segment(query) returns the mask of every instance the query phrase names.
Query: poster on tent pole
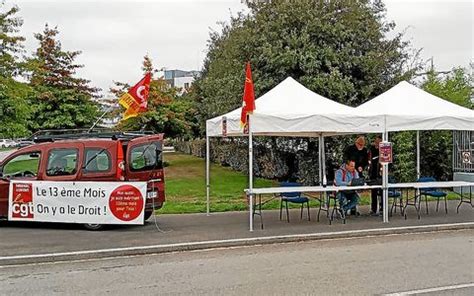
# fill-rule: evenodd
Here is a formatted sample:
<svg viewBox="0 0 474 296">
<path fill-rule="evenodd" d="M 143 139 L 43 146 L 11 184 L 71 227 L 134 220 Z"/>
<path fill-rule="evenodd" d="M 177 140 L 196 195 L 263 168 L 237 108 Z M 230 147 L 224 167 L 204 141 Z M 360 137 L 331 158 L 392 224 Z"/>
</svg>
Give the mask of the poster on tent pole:
<svg viewBox="0 0 474 296">
<path fill-rule="evenodd" d="M 65 182 L 12 180 L 9 189 L 9 204 L 8 219 L 12 221 L 62 222 L 69 223 L 112 224 L 143 224 L 147 182 Z"/>
<path fill-rule="evenodd" d="M 392 154 L 392 143 L 390 142 L 383 142 L 379 143 L 379 162 L 383 164 L 393 163 L 391 162 L 393 161 Z"/>
</svg>

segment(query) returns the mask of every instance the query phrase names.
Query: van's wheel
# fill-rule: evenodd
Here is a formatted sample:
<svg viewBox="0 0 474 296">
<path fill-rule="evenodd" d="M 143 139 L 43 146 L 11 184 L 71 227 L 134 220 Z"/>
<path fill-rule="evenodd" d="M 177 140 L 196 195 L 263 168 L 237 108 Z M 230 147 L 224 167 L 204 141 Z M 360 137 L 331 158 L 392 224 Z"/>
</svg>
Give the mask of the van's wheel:
<svg viewBox="0 0 474 296">
<path fill-rule="evenodd" d="M 104 225 L 102 224 L 84 224 L 84 227 L 89 230 L 94 231 L 100 230 L 103 229 Z"/>
<path fill-rule="evenodd" d="M 150 218 L 153 213 L 153 209 L 149 210 L 146 210 L 144 214 L 144 221 L 146 221 Z"/>
</svg>

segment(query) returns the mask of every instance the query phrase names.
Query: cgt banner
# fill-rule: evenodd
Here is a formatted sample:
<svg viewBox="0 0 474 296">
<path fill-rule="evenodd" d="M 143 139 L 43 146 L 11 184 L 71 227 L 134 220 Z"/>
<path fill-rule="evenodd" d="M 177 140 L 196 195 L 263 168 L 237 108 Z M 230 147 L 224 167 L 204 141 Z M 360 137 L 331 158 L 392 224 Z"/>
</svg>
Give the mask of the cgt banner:
<svg viewBox="0 0 474 296">
<path fill-rule="evenodd" d="M 9 207 L 8 218 L 12 221 L 64 222 L 69 223 L 110 224 L 143 224 L 147 182 L 63 182 L 41 181 L 18 181 L 12 180 L 9 189 Z"/>
</svg>

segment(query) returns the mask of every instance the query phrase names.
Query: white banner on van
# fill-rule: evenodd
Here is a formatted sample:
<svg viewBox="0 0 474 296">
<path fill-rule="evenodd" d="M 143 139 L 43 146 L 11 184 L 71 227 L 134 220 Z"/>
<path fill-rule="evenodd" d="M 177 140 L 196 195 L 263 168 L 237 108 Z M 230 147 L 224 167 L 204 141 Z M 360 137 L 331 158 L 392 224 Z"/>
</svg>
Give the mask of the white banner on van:
<svg viewBox="0 0 474 296">
<path fill-rule="evenodd" d="M 16 221 L 58 222 L 73 223 L 110 224 L 144 224 L 144 212 L 147 186 L 146 182 L 63 182 L 41 181 L 18 181 L 12 180 L 9 189 L 9 209 L 8 216 L 9 220 Z"/>
</svg>

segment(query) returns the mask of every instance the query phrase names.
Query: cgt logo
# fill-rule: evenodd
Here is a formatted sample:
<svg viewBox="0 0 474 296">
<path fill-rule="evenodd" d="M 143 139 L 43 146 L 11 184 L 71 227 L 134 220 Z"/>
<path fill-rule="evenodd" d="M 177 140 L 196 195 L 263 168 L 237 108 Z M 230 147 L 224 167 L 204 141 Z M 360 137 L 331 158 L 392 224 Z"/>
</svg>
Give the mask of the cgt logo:
<svg viewBox="0 0 474 296">
<path fill-rule="evenodd" d="M 29 218 L 34 219 L 33 200 L 33 192 L 31 183 L 13 183 L 12 206 L 12 210 L 11 208 L 13 218 Z"/>
</svg>

